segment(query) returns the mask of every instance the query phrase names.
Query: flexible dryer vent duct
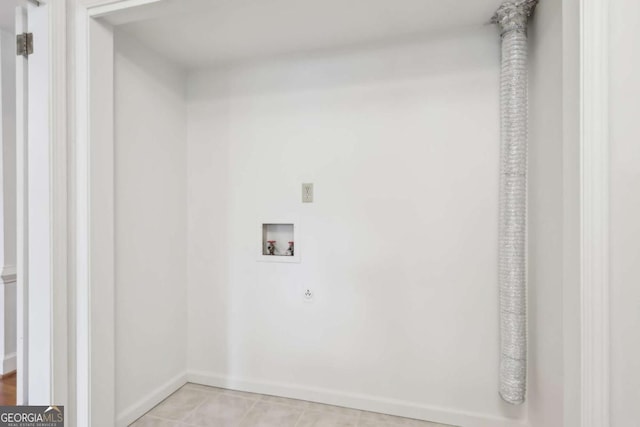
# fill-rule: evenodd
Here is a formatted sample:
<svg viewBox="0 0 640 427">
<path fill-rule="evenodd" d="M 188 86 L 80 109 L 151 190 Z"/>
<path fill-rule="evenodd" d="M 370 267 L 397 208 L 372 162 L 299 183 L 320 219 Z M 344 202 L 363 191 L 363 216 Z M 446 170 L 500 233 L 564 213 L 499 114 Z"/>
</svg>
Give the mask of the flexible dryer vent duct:
<svg viewBox="0 0 640 427">
<path fill-rule="evenodd" d="M 502 399 L 511 404 L 519 404 L 525 401 L 527 362 L 527 156 L 528 116 L 527 23 L 537 4 L 537 0 L 513 0 L 504 2 L 491 20 L 500 27 L 502 42 L 502 57 L 500 94 L 501 98 L 501 158 L 499 224 L 499 287 L 500 309 L 500 367 L 499 392 Z"/>
</svg>

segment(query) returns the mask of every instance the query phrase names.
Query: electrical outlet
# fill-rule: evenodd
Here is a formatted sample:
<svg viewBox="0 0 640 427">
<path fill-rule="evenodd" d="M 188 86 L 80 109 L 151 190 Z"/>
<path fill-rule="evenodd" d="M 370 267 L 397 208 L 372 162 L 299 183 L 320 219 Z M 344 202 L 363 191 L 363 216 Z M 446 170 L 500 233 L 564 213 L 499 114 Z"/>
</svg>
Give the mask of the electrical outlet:
<svg viewBox="0 0 640 427">
<path fill-rule="evenodd" d="M 313 300 L 314 296 L 313 291 L 309 289 L 306 289 L 304 293 L 304 297 L 305 301 L 309 302 Z"/>
<path fill-rule="evenodd" d="M 312 203 L 313 201 L 313 184 L 311 183 L 303 183 L 302 186 L 302 202 L 305 203 Z"/>
</svg>

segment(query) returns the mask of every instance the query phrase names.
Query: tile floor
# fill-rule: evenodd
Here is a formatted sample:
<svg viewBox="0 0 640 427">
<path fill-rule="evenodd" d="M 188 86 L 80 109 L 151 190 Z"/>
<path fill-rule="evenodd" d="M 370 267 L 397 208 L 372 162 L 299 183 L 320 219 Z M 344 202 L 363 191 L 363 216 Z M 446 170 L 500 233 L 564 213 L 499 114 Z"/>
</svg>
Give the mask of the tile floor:
<svg viewBox="0 0 640 427">
<path fill-rule="evenodd" d="M 439 424 L 340 407 L 264 395 L 234 391 L 192 384 L 188 383 L 131 425 L 133 427 L 271 427 L 448 427 Z"/>
</svg>

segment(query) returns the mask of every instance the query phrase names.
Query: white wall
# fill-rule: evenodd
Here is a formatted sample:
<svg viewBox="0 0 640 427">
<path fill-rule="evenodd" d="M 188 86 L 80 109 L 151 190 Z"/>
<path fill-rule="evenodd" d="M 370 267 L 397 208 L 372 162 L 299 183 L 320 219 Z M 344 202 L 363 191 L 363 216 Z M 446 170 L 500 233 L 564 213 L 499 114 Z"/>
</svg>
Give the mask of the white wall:
<svg viewBox="0 0 640 427">
<path fill-rule="evenodd" d="M 186 369 L 187 288 L 186 282 L 186 136 L 185 74 L 181 70 L 122 34 L 115 33 L 115 220 L 116 233 L 115 252 L 116 274 L 116 417 L 120 419 L 138 411 L 166 387 L 184 377 Z"/>
<path fill-rule="evenodd" d="M 506 419 L 526 419 L 527 405 L 515 408 L 502 404 L 497 393 L 498 358 L 497 229 L 499 151 L 499 37 L 495 28 L 490 26 L 440 37 L 314 53 L 191 73 L 189 81 L 188 224 L 189 327 L 188 346 L 190 378 L 205 382 L 355 404 L 469 427 L 515 425 Z M 534 301 L 558 297 L 559 256 L 561 209 L 549 205 L 561 201 L 561 193 L 553 187 L 561 177 L 560 120 L 551 111 L 543 117 L 551 119 L 551 128 L 534 136 L 542 144 L 532 150 L 533 184 L 542 186 L 532 194 L 532 229 L 543 237 L 532 236 L 533 282 L 544 284 L 533 295 Z M 295 246 L 303 256 L 300 264 L 256 263 L 259 242 L 257 229 L 260 218 L 299 217 L 301 233 Z M 560 352 L 550 348 L 560 339 L 559 301 L 534 311 L 534 331 L 539 329 L 550 342 L 532 341 L 542 349 L 532 352 L 533 376 L 550 366 L 551 371 L 533 380 L 532 400 L 539 398 L 562 361 Z M 302 205 L 300 199 L 300 184 L 315 183 L 315 203 Z M 557 88 L 555 67 L 550 81 L 539 81 L 546 94 Z M 314 303 L 303 302 L 304 288 L 315 290 Z"/>
<path fill-rule="evenodd" d="M 612 32 L 610 43 L 611 55 L 610 117 L 611 123 L 611 308 L 611 346 L 612 392 L 611 397 L 612 427 L 622 427 L 637 425 L 640 415 L 640 335 L 639 331 L 640 319 L 640 221 L 640 123 L 638 115 L 640 110 L 640 47 L 637 42 L 640 25 L 640 4 L 633 0 L 610 1 L 610 24 Z"/>
<path fill-rule="evenodd" d="M 530 359 L 528 387 L 529 413 L 532 427 L 560 427 L 564 426 L 563 405 L 563 201 L 563 51 L 562 30 L 563 24 L 562 1 L 558 0 L 541 1 L 530 24 L 530 88 L 529 121 L 530 125 L 529 168 L 529 348 Z"/>
<path fill-rule="evenodd" d="M 5 374 L 16 369 L 16 337 L 17 333 L 16 316 L 16 89 L 15 66 L 15 37 L 12 32 L 8 32 L 3 29 L 0 33 L 0 76 L 1 82 L 0 95 L 1 123 L 0 127 L 1 131 L 0 139 L 2 148 L 0 163 L 1 170 L 0 175 L 0 269 L 2 277 L 0 281 L 0 306 L 2 310 L 0 322 L 0 374 Z"/>
</svg>

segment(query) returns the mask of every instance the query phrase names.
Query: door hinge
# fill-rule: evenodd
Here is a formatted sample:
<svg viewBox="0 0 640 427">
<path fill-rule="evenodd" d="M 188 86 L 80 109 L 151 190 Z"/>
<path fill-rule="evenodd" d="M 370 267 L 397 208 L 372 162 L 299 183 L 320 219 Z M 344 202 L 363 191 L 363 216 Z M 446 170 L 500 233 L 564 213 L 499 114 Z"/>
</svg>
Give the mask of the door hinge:
<svg viewBox="0 0 640 427">
<path fill-rule="evenodd" d="M 25 33 L 17 35 L 17 55 L 27 57 L 33 53 L 33 33 Z"/>
</svg>

